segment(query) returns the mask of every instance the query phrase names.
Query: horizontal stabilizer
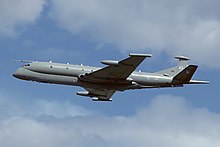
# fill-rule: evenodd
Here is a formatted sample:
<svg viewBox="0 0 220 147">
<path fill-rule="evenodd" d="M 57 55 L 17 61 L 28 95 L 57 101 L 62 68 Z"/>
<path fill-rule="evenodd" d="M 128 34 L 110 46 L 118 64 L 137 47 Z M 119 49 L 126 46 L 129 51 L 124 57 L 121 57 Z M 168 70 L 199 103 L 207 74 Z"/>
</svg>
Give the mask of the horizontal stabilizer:
<svg viewBox="0 0 220 147">
<path fill-rule="evenodd" d="M 210 82 L 208 81 L 203 81 L 195 80 L 191 80 L 190 79 L 189 84 L 210 84 Z"/>
</svg>

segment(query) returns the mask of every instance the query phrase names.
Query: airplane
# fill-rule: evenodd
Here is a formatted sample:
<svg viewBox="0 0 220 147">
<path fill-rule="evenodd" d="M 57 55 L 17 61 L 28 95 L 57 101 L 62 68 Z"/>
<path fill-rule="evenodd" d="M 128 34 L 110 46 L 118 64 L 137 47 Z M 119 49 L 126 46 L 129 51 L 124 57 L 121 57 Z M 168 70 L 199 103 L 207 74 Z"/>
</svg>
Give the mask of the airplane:
<svg viewBox="0 0 220 147">
<path fill-rule="evenodd" d="M 49 62 L 40 62 L 36 61 L 18 60 L 21 62 L 25 62 L 26 64 L 16 70 L 13 74 L 14 77 L 19 79 L 44 83 L 57 84 L 77 86 L 83 87 L 86 91 L 77 92 L 76 94 L 82 96 L 90 97 L 94 101 L 112 101 L 113 94 L 117 91 L 121 91 L 138 89 L 153 88 L 176 87 L 183 87 L 184 84 L 209 84 L 209 81 L 205 81 L 191 80 L 191 79 L 198 67 L 197 65 L 188 65 L 189 58 L 184 56 L 176 56 L 175 58 L 179 60 L 179 62 L 177 66 L 162 70 L 157 72 L 151 73 L 147 72 L 135 71 L 135 70 L 141 63 L 145 58 L 153 56 L 150 54 L 141 54 L 131 53 L 128 58 L 124 59 L 120 61 L 110 60 L 105 60 L 101 61 L 101 63 L 108 66 L 102 68 L 89 66 L 79 65 L 65 64 Z"/>
</svg>

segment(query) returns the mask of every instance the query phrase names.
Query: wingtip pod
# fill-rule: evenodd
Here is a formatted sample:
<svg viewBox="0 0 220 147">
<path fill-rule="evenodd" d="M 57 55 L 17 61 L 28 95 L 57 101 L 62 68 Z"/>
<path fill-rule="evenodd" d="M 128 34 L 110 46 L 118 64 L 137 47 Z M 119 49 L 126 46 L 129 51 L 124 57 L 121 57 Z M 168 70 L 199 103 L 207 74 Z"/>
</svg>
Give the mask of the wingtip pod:
<svg viewBox="0 0 220 147">
<path fill-rule="evenodd" d="M 140 54 L 134 53 L 130 53 L 129 56 L 133 57 L 131 56 L 135 57 L 133 56 L 140 57 L 152 57 L 152 55 L 150 54 Z"/>
</svg>

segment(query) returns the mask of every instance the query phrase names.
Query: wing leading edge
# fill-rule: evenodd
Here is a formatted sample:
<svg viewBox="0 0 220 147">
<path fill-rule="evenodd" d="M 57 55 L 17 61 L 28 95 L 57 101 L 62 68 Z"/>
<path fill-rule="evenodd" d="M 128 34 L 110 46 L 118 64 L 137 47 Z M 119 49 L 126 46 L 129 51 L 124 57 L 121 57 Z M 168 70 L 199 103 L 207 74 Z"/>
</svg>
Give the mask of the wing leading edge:
<svg viewBox="0 0 220 147">
<path fill-rule="evenodd" d="M 151 57 L 151 55 L 149 54 L 130 54 L 129 57 L 125 59 L 118 62 L 117 61 L 111 62 L 115 64 L 112 64 L 108 66 L 88 74 L 84 75 L 83 80 L 91 82 L 102 83 L 115 83 L 126 82 L 126 80 L 131 73 L 135 70 L 146 57 Z"/>
</svg>

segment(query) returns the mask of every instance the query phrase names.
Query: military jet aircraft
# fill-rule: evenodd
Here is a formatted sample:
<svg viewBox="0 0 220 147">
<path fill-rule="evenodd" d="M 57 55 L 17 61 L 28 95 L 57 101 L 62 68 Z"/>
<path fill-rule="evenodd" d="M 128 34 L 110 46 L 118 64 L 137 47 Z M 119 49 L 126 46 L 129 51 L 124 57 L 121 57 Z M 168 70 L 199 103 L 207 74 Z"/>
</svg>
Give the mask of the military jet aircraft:
<svg viewBox="0 0 220 147">
<path fill-rule="evenodd" d="M 83 87 L 87 91 L 78 92 L 75 94 L 82 96 L 90 97 L 94 101 L 112 101 L 112 95 L 117 91 L 123 91 L 133 89 L 157 88 L 170 87 L 183 87 L 184 84 L 208 84 L 208 81 L 203 81 L 191 80 L 192 77 L 196 70 L 198 66 L 196 65 L 188 65 L 189 58 L 182 56 L 176 56 L 175 58 L 179 60 L 179 64 L 177 66 L 156 72 L 152 73 L 136 71 L 134 71 L 139 65 L 146 57 L 151 57 L 151 54 L 137 54 L 131 53 L 128 58 L 120 61 L 108 60 L 104 60 L 100 62 L 108 66 L 102 68 L 98 67 L 93 67 L 89 66 L 65 64 L 49 62 L 45 62 L 31 61 L 19 60 L 22 62 L 27 62 L 24 66 L 20 67 L 13 75 L 15 77 L 19 79 L 38 82 L 54 84 L 59 84 L 77 86 Z"/>
</svg>

